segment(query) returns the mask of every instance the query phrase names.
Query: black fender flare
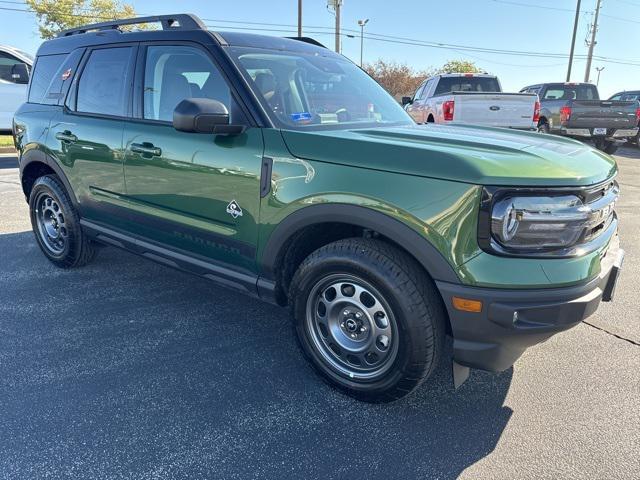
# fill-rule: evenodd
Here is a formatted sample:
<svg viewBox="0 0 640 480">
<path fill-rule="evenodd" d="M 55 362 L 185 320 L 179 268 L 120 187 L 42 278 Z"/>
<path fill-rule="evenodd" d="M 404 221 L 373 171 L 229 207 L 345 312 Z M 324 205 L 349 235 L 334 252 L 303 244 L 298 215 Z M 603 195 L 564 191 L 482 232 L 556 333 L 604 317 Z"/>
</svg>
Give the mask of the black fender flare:
<svg viewBox="0 0 640 480">
<path fill-rule="evenodd" d="M 39 149 L 34 148 L 26 151 L 20 156 L 19 163 L 19 167 L 21 183 L 24 192 L 23 173 L 28 166 L 33 163 L 41 163 L 52 169 L 62 182 L 72 202 L 73 205 L 77 210 L 78 206 L 78 202 L 70 183 L 66 175 L 54 158 Z"/>
<path fill-rule="evenodd" d="M 342 223 L 349 224 L 374 231 L 398 244 L 417 260 L 434 280 L 444 281 L 459 284 L 460 280 L 453 268 L 440 252 L 430 242 L 404 223 L 376 210 L 356 205 L 335 203 L 337 204 L 321 204 L 305 207 L 292 213 L 279 223 L 268 239 L 262 253 L 260 265 L 263 276 L 272 279 L 276 278 L 277 263 L 281 250 L 292 236 L 304 228 L 315 224 L 328 223 Z"/>
</svg>

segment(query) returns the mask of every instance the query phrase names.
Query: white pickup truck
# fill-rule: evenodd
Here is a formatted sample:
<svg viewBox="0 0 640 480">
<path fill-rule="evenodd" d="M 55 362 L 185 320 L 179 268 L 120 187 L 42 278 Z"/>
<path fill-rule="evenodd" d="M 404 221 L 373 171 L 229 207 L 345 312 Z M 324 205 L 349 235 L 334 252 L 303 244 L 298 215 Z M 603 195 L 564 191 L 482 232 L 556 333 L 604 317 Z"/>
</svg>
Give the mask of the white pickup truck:
<svg viewBox="0 0 640 480">
<path fill-rule="evenodd" d="M 12 124 L 14 113 L 20 105 L 26 101 L 29 78 L 30 73 L 33 63 L 33 57 L 27 53 L 15 48 L 4 45 L 0 45 L 0 134 L 10 133 L 12 129 Z"/>
<path fill-rule="evenodd" d="M 472 73 L 440 74 L 426 79 L 416 91 L 413 97 L 403 97 L 402 102 L 406 110 L 417 123 L 463 123 L 526 130 L 535 130 L 539 121 L 540 105 L 537 95 L 522 93 L 503 93 L 497 76 Z"/>
</svg>

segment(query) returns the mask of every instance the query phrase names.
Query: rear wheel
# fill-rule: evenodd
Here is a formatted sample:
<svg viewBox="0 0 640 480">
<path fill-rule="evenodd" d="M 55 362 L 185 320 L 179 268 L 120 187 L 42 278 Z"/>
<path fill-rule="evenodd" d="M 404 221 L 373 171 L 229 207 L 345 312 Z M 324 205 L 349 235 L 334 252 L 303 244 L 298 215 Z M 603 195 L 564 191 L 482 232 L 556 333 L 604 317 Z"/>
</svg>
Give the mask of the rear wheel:
<svg viewBox="0 0 640 480">
<path fill-rule="evenodd" d="M 360 239 L 346 239 L 326 245 L 309 256 L 298 269 L 291 283 L 290 298 L 298 338 L 304 352 L 321 375 L 335 387 L 359 399 L 374 402 L 386 402 L 398 399 L 408 394 L 430 375 L 441 353 L 444 337 L 445 314 L 442 302 L 431 280 L 406 254 L 381 241 Z"/>
<path fill-rule="evenodd" d="M 538 133 L 550 134 L 550 128 L 548 123 L 546 122 L 540 122 L 537 128 Z"/>
<path fill-rule="evenodd" d="M 594 141 L 596 148 L 608 154 L 614 154 L 619 148 L 617 143 L 613 141 L 609 141 L 602 139 L 598 139 Z"/>
<path fill-rule="evenodd" d="M 93 244 L 86 236 L 81 228 L 78 214 L 73 205 L 64 187 L 56 175 L 48 175 L 38 178 L 35 182 L 29 196 L 30 215 L 32 226 L 38 245 L 47 258 L 55 265 L 62 268 L 78 267 L 86 264 L 92 260 L 95 254 L 95 248 Z"/>
</svg>

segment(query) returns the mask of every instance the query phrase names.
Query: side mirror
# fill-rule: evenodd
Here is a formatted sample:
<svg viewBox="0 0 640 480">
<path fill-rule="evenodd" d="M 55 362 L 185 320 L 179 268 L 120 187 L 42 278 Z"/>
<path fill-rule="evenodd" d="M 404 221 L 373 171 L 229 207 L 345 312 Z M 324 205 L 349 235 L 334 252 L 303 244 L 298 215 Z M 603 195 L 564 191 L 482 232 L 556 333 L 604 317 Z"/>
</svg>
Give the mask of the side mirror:
<svg viewBox="0 0 640 480">
<path fill-rule="evenodd" d="M 17 84 L 29 84 L 29 73 L 27 64 L 23 63 L 17 63 L 12 66 L 11 71 L 11 81 Z"/>
<path fill-rule="evenodd" d="M 246 128 L 242 125 L 230 125 L 230 116 L 226 106 L 219 101 L 206 98 L 189 98 L 180 102 L 174 110 L 173 117 L 173 126 L 176 130 L 191 133 L 207 133 L 231 135 L 235 135 L 243 133 Z"/>
<path fill-rule="evenodd" d="M 402 98 L 402 105 L 405 106 L 413 103 L 412 97 L 404 96 Z"/>
</svg>

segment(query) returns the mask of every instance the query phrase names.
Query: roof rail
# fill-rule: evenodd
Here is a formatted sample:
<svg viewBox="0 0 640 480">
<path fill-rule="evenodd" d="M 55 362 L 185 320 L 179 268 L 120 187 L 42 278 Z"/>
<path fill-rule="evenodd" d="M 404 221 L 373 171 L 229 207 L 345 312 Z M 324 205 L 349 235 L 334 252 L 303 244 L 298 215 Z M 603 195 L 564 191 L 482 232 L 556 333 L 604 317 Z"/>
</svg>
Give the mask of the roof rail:
<svg viewBox="0 0 640 480">
<path fill-rule="evenodd" d="M 328 48 L 326 46 L 314 39 L 309 37 L 299 37 L 295 36 L 297 37 L 284 37 L 286 38 L 294 40 L 299 41 L 313 45 L 324 48 Z"/>
<path fill-rule="evenodd" d="M 174 15 L 165 15 L 141 17 L 122 19 L 99 23 L 85 25 L 80 27 L 62 31 L 56 36 L 62 37 L 85 33 L 92 31 L 117 30 L 121 26 L 151 23 L 160 23 L 163 30 L 206 30 L 204 23 L 196 16 L 192 14 L 176 14 Z"/>
</svg>

